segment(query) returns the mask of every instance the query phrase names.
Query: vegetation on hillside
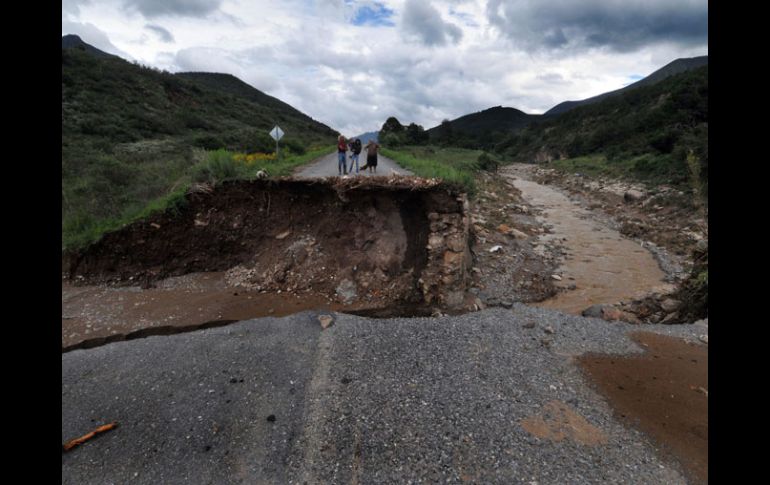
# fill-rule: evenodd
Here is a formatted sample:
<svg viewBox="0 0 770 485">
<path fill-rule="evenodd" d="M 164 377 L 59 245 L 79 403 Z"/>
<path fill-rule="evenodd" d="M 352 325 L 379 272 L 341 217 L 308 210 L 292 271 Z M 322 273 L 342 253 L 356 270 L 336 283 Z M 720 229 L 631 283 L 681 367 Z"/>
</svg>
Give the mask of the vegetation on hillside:
<svg viewBox="0 0 770 485">
<path fill-rule="evenodd" d="M 530 125 L 517 133 L 505 137 L 496 144 L 495 152 L 510 160 L 525 162 L 568 159 L 577 160 L 569 163 L 585 163 L 589 159 L 600 163 L 595 169 L 614 171 L 618 174 L 653 183 L 669 183 L 685 187 L 692 184 L 693 160 L 697 161 L 697 170 L 702 197 L 707 201 L 708 187 L 708 65 L 669 78 L 655 85 L 638 88 L 594 104 L 578 107 L 549 120 Z"/>
<path fill-rule="evenodd" d="M 337 132 L 229 75 L 189 73 L 181 76 L 136 65 L 116 57 L 96 57 L 83 49 L 62 49 L 62 233 L 64 248 L 90 241 L 106 227 L 135 217 L 147 208 L 149 203 L 167 206 L 167 199 L 175 200 L 185 183 L 191 179 L 195 166 L 209 159 L 209 151 L 224 149 L 234 152 L 272 154 L 277 146 L 267 132 L 277 123 L 287 135 L 280 141 L 281 153 L 287 159 L 295 159 L 316 147 L 333 145 Z"/>
</svg>

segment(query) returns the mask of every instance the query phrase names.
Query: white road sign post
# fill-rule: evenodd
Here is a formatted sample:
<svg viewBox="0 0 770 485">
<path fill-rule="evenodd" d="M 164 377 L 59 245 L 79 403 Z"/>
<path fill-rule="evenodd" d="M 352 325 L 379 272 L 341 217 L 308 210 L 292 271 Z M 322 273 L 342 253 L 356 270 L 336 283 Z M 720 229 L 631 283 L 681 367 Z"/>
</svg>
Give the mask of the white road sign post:
<svg viewBox="0 0 770 485">
<path fill-rule="evenodd" d="M 271 137 L 275 139 L 276 141 L 276 159 L 278 158 L 279 152 L 279 148 L 278 141 L 283 137 L 284 133 L 278 125 L 275 125 L 273 129 L 270 132 Z"/>
</svg>

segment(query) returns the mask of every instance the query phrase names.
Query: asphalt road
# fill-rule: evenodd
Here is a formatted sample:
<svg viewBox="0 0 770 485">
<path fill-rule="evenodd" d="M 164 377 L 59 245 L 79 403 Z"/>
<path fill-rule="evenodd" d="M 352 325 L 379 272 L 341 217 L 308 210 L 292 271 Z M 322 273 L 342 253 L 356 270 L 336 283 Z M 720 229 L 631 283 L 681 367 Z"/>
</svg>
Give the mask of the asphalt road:
<svg viewBox="0 0 770 485">
<path fill-rule="evenodd" d="M 377 320 L 335 313 L 335 324 L 323 331 L 313 311 L 280 318 L 255 319 L 224 327 L 164 337 L 157 336 L 62 354 L 62 443 L 115 420 L 120 426 L 62 455 L 62 483 L 181 483 L 498 483 L 555 484 L 578 483 L 685 483 L 678 465 L 663 461 L 645 436 L 618 423 L 607 404 L 587 383 L 571 357 L 587 351 L 625 353 L 642 351 L 627 335 L 640 327 L 573 316 L 554 311 L 517 304 L 510 310 L 499 308 L 454 317 Z M 553 420 L 553 409 L 563 409 L 575 426 L 560 429 L 561 436 L 543 437 L 524 424 Z M 708 329 L 698 325 L 675 326 L 646 326 L 644 330 L 696 339 Z"/>
<path fill-rule="evenodd" d="M 337 152 L 333 152 L 318 159 L 299 169 L 295 173 L 295 177 L 302 178 L 316 178 L 332 176 L 338 176 L 338 157 Z M 413 175 L 413 173 L 401 167 L 393 160 L 378 154 L 378 164 L 376 172 L 369 172 L 369 170 L 359 171 L 358 176 L 386 176 L 395 173 L 403 175 Z M 359 168 L 366 163 L 366 154 L 363 150 L 359 157 Z M 347 167 L 350 168 L 351 163 L 350 156 L 351 152 L 348 152 L 346 158 Z M 356 175 L 354 167 L 351 175 Z"/>
</svg>

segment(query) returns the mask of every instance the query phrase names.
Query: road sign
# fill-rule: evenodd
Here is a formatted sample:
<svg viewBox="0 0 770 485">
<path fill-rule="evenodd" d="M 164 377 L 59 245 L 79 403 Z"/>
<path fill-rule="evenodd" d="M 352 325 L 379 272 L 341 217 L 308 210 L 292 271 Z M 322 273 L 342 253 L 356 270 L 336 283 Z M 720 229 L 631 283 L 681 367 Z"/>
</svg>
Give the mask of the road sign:
<svg viewBox="0 0 770 485">
<path fill-rule="evenodd" d="M 277 141 L 278 141 L 283 137 L 284 133 L 278 125 L 275 125 L 273 129 L 270 132 L 271 137 Z"/>
</svg>

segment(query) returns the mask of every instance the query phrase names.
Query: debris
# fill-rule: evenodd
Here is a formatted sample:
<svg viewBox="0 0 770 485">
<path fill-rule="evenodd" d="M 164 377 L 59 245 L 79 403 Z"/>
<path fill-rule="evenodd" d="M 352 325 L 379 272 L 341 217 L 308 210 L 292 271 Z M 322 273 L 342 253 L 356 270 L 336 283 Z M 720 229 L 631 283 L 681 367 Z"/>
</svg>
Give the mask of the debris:
<svg viewBox="0 0 770 485">
<path fill-rule="evenodd" d="M 496 245 L 489 249 L 489 253 L 490 252 L 494 253 L 500 251 L 502 248 L 502 246 L 498 245 Z"/>
<path fill-rule="evenodd" d="M 93 438 L 98 434 L 114 429 L 118 424 L 117 422 L 113 422 L 108 424 L 101 426 L 83 436 L 79 438 L 74 439 L 67 442 L 63 445 L 63 451 L 69 451 L 75 447 Z"/>
<path fill-rule="evenodd" d="M 333 324 L 334 320 L 332 316 L 328 315 L 322 315 L 318 317 L 319 322 L 321 323 L 322 329 L 325 329 L 324 330 Z"/>
<path fill-rule="evenodd" d="M 151 226 L 156 229 L 159 229 L 161 226 L 159 224 L 152 222 L 154 223 L 150 223 L 150 227 Z"/>
<path fill-rule="evenodd" d="M 550 276 L 552 277 L 551 278 L 555 280 L 560 281 L 562 280 L 562 277 L 558 275 L 554 274 Z"/>
<path fill-rule="evenodd" d="M 274 237 L 280 240 L 281 240 L 286 238 L 291 232 L 290 228 L 289 230 L 283 232 Z"/>
</svg>

